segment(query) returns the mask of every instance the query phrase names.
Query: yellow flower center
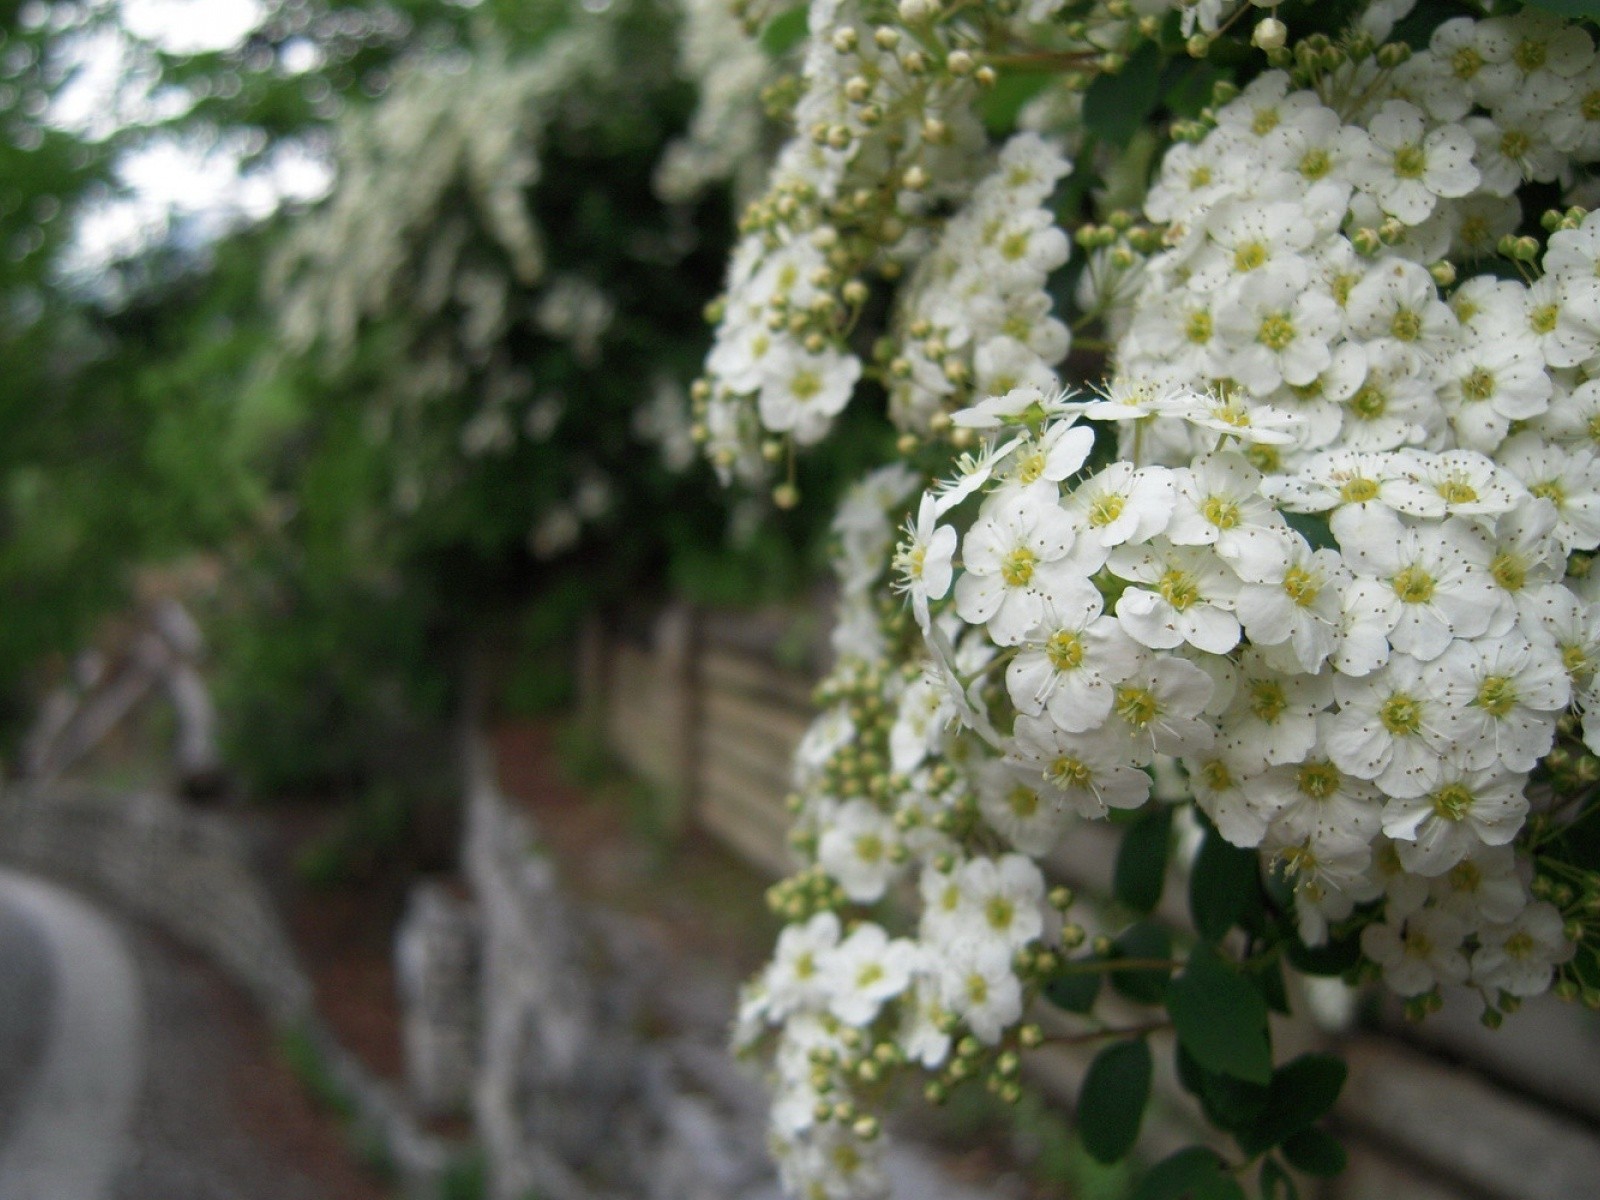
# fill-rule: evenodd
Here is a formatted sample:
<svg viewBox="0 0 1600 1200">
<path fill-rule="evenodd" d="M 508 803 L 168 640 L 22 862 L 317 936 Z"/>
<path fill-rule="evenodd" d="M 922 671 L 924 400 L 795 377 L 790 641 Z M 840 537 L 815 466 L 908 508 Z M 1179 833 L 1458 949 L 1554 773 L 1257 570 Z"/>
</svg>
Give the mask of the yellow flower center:
<svg viewBox="0 0 1600 1200">
<path fill-rule="evenodd" d="M 1312 180 L 1319 180 L 1328 174 L 1332 167 L 1331 157 L 1322 148 L 1313 148 L 1303 156 L 1298 169 L 1305 178 Z"/>
<path fill-rule="evenodd" d="M 1435 579 L 1424 569 L 1417 566 L 1409 566 L 1401 570 L 1391 581 L 1394 592 L 1403 603 L 1420 604 L 1430 602 L 1435 592 Z"/>
<path fill-rule="evenodd" d="M 1118 688 L 1115 698 L 1114 711 L 1136 729 L 1144 729 L 1160 712 L 1159 704 L 1155 696 L 1149 690 L 1129 685 Z"/>
<path fill-rule="evenodd" d="M 1541 335 L 1546 335 L 1552 332 L 1557 326 L 1559 315 L 1559 307 L 1554 304 L 1544 304 L 1536 307 L 1529 312 L 1529 323 L 1533 331 Z"/>
<path fill-rule="evenodd" d="M 1302 764 L 1297 773 L 1297 785 L 1300 792 L 1307 797 L 1320 802 L 1329 798 L 1337 793 L 1342 777 L 1339 771 L 1331 762 L 1320 760 Z"/>
<path fill-rule="evenodd" d="M 1015 817 L 1025 820 L 1035 815 L 1039 806 L 1039 795 L 1032 789 L 1019 784 L 1009 792 L 1006 798 L 1007 806 Z"/>
<path fill-rule="evenodd" d="M 856 856 L 862 861 L 868 863 L 874 863 L 879 861 L 884 857 L 885 847 L 882 838 L 876 834 L 869 833 L 857 836 L 853 843 Z"/>
<path fill-rule="evenodd" d="M 1529 486 L 1529 490 L 1534 496 L 1550 500 L 1560 511 L 1565 505 L 1565 491 L 1560 481 L 1553 479 L 1536 483 Z"/>
<path fill-rule="evenodd" d="M 1516 705 L 1518 697 L 1514 679 L 1503 676 L 1488 676 L 1482 682 L 1472 703 L 1481 708 L 1497 719 L 1506 717 Z"/>
<path fill-rule="evenodd" d="M 1236 248 L 1234 259 L 1234 268 L 1237 272 L 1246 273 L 1259 268 L 1267 262 L 1269 257 L 1268 249 L 1262 242 L 1244 242 Z"/>
<path fill-rule="evenodd" d="M 1014 920 L 1016 912 L 1014 904 L 1003 896 L 995 896 L 990 898 L 985 907 L 985 918 L 994 930 L 1004 931 L 1010 928 Z"/>
<path fill-rule="evenodd" d="M 1176 610 L 1183 611 L 1198 601 L 1200 597 L 1198 586 L 1192 577 L 1182 570 L 1172 569 L 1164 574 L 1158 584 L 1159 594 Z"/>
<path fill-rule="evenodd" d="M 816 372 L 808 369 L 803 369 L 795 374 L 791 380 L 790 390 L 795 399 L 804 402 L 812 399 L 822 391 L 822 381 Z"/>
<path fill-rule="evenodd" d="M 1379 707 L 1378 716 L 1385 729 L 1393 736 L 1412 736 L 1419 732 L 1421 725 L 1421 706 L 1415 699 L 1402 693 L 1398 693 L 1393 695 Z"/>
<path fill-rule="evenodd" d="M 1348 503 L 1364 503 L 1375 499 L 1379 493 L 1379 486 L 1376 481 L 1360 477 L 1356 477 L 1345 482 L 1341 487 L 1339 495 L 1342 501 Z"/>
<path fill-rule="evenodd" d="M 1417 340 L 1421 335 L 1423 324 L 1421 317 L 1414 311 L 1407 309 L 1400 309 L 1393 316 L 1390 327 L 1392 335 L 1399 340 L 1409 342 Z"/>
<path fill-rule="evenodd" d="M 1436 492 L 1449 504 L 1459 504 L 1472 503 L 1479 498 L 1475 489 L 1468 483 L 1458 480 L 1447 480 L 1436 485 Z"/>
<path fill-rule="evenodd" d="M 1228 766 L 1223 761 L 1214 759 L 1205 763 L 1201 768 L 1199 774 L 1206 786 L 1215 791 L 1222 791 L 1234 787 L 1234 781 Z"/>
<path fill-rule="evenodd" d="M 1457 78 L 1464 81 L 1471 78 L 1484 66 L 1484 60 L 1474 48 L 1467 46 L 1458 49 L 1453 53 L 1450 60 L 1451 68 Z"/>
<path fill-rule="evenodd" d="M 1429 798 L 1431 806 L 1435 814 L 1442 819 L 1457 822 L 1463 820 L 1470 812 L 1474 798 L 1470 790 L 1461 783 L 1451 783 L 1433 792 Z"/>
<path fill-rule="evenodd" d="M 1509 551 L 1502 551 L 1492 562 L 1490 568 L 1491 576 L 1499 586 L 1508 591 L 1519 591 L 1526 585 L 1526 565 L 1516 556 Z"/>
<path fill-rule="evenodd" d="M 1494 374 L 1484 367 L 1476 367 L 1461 380 L 1461 391 L 1464 399 L 1470 401 L 1483 401 L 1490 397 L 1495 391 L 1496 382 Z"/>
<path fill-rule="evenodd" d="M 1545 65 L 1547 57 L 1547 46 L 1545 42 L 1527 39 L 1519 43 L 1513 54 L 1513 58 L 1520 70 L 1526 73 L 1532 73 Z"/>
<path fill-rule="evenodd" d="M 1062 788 L 1087 786 L 1092 781 L 1092 771 L 1084 762 L 1070 755 L 1062 755 L 1052 762 L 1047 773 Z"/>
<path fill-rule="evenodd" d="M 1482 871 L 1471 859 L 1464 859 L 1451 869 L 1447 874 L 1450 885 L 1457 892 L 1470 894 L 1475 893 L 1480 889 L 1482 881 Z"/>
<path fill-rule="evenodd" d="M 1319 595 L 1320 587 L 1316 577 L 1302 568 L 1295 566 L 1287 571 L 1282 585 L 1285 592 L 1297 606 L 1305 607 L 1313 604 Z"/>
<path fill-rule="evenodd" d="M 1505 157 L 1514 161 L 1521 160 L 1531 148 L 1532 140 L 1527 134 L 1519 130 L 1509 130 L 1503 134 L 1500 143 L 1501 152 Z"/>
<path fill-rule="evenodd" d="M 1401 179 L 1412 180 L 1421 178 L 1427 167 L 1426 155 L 1420 145 L 1407 145 L 1394 152 L 1393 165 L 1396 176 Z"/>
<path fill-rule="evenodd" d="M 1045 646 L 1045 653 L 1048 660 L 1058 672 L 1074 670 L 1081 666 L 1084 656 L 1084 648 L 1082 640 L 1078 633 L 1070 630 L 1059 630 L 1051 635 Z"/>
<path fill-rule="evenodd" d="M 1005 583 L 1011 587 L 1024 587 L 1030 582 L 1037 559 L 1035 552 L 1026 547 L 1018 547 L 1005 556 L 1000 567 L 1000 573 Z"/>
<path fill-rule="evenodd" d="M 1354 415 L 1360 420 L 1375 420 L 1383 416 L 1387 410 L 1388 398 L 1384 391 L 1374 383 L 1368 382 L 1349 398 L 1348 406 Z"/>
<path fill-rule="evenodd" d="M 1277 127 L 1281 120 L 1279 112 L 1274 108 L 1256 109 L 1251 127 L 1253 132 L 1258 136 L 1263 136 Z"/>
<path fill-rule="evenodd" d="M 1288 706 L 1287 699 L 1281 684 L 1272 680 L 1256 680 L 1251 683 L 1251 710 L 1260 719 L 1268 723 L 1275 723 Z"/>
<path fill-rule="evenodd" d="M 1261 322 L 1257 337 L 1258 342 L 1275 351 L 1282 351 L 1294 342 L 1295 332 L 1293 324 L 1286 314 L 1279 313 L 1269 315 Z"/>
<path fill-rule="evenodd" d="M 1194 344 L 1203 344 L 1209 341 L 1214 331 L 1214 323 L 1211 314 L 1203 309 L 1189 313 L 1185 323 L 1185 337 Z"/>
<path fill-rule="evenodd" d="M 1239 525 L 1241 518 L 1239 506 L 1227 497 L 1212 496 L 1207 498 L 1201 507 L 1201 514 L 1207 522 L 1222 530 L 1233 529 Z"/>
<path fill-rule="evenodd" d="M 1088 511 L 1088 520 L 1094 527 L 1103 527 L 1115 521 L 1121 514 L 1125 506 L 1125 497 L 1116 493 L 1105 493 L 1094 500 Z"/>
</svg>

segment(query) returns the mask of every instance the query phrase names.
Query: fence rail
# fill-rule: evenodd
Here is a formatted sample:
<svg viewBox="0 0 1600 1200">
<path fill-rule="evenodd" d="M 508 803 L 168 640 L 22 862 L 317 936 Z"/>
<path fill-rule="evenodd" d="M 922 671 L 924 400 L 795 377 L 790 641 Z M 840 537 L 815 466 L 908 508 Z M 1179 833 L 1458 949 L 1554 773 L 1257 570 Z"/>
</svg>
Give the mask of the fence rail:
<svg viewBox="0 0 1600 1200">
<path fill-rule="evenodd" d="M 1351 1154 L 1350 1168 L 1337 1180 L 1301 1191 L 1325 1200 L 1578 1200 L 1600 1195 L 1600 1015 L 1544 998 L 1528 1004 L 1497 1033 L 1481 1028 L 1469 1004 L 1455 1004 L 1417 1027 L 1405 1024 L 1395 1004 L 1380 1004 L 1378 1016 L 1358 1027 L 1330 1028 L 1328 994 L 1297 996 L 1297 1016 L 1274 1028 L 1275 1044 L 1295 1050 L 1332 1044 L 1350 1061 L 1351 1076 L 1333 1119 Z M 810 718 L 811 677 L 778 661 L 783 625 L 770 614 L 748 620 L 681 607 L 667 609 L 646 637 L 592 633 L 585 696 L 615 754 L 755 867 L 777 876 L 793 866 L 786 844 L 789 762 Z M 1052 856 L 1047 869 L 1092 901 L 1109 891 L 1113 831 L 1088 825 Z M 1033 1056 L 1035 1084 L 1065 1106 L 1073 1103 L 1091 1051 L 1059 1047 Z M 1169 1079 L 1147 1145 L 1158 1151 L 1204 1132 L 1188 1100 Z M 1181 889 L 1169 888 L 1162 916 L 1182 925 Z M 1320 997 L 1321 1020 L 1309 1015 Z M 1354 996 L 1341 1007 L 1353 1013 Z"/>
</svg>

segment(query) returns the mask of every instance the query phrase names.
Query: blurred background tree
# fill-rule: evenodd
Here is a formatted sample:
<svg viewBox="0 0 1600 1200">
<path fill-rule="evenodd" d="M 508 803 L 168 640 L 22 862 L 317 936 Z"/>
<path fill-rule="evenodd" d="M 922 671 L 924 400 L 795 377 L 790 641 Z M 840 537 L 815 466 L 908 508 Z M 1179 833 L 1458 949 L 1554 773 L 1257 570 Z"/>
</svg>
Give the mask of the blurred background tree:
<svg viewBox="0 0 1600 1200">
<path fill-rule="evenodd" d="M 443 736 L 471 655 L 497 662 L 495 698 L 525 712 L 570 700 L 566 660 L 584 618 L 666 593 L 733 604 L 794 595 L 814 574 L 830 504 L 760 518 L 765 499 L 726 500 L 693 453 L 684 392 L 706 352 L 705 307 L 721 286 L 736 193 L 758 181 L 769 145 L 758 93 L 777 76 L 771 59 L 747 40 L 716 40 L 731 18 L 715 4 L 515 2 L 244 0 L 235 30 L 185 24 L 175 0 L 0 5 L 0 116 L 9 128 L 0 169 L 0 393 L 9 435 L 0 446 L 0 712 L 13 742 L 35 693 L 106 614 L 128 604 L 136 570 L 156 563 L 201 565 L 189 595 L 208 630 L 230 762 L 258 792 L 364 786 Z M 820 500 L 885 452 L 882 422 L 862 416 L 839 453 L 803 464 L 805 489 Z"/>
</svg>

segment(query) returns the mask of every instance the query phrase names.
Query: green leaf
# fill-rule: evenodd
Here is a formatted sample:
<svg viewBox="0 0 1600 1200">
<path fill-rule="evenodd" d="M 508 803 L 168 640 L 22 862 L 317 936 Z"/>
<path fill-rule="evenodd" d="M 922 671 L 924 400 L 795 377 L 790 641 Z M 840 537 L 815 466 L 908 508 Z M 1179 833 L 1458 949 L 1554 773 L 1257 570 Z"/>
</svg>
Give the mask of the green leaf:
<svg viewBox="0 0 1600 1200">
<path fill-rule="evenodd" d="M 1130 1200 L 1244 1200 L 1245 1193 L 1240 1185 L 1225 1172 L 1223 1162 L 1215 1152 L 1202 1147 L 1188 1147 L 1159 1162 L 1141 1181 Z"/>
<path fill-rule="evenodd" d="M 1286 522 L 1294 531 L 1298 533 L 1315 549 L 1338 549 L 1338 544 L 1332 533 L 1328 518 L 1321 513 L 1300 513 L 1288 512 L 1283 514 Z"/>
<path fill-rule="evenodd" d="M 1215 84 L 1224 74 L 1213 64 L 1203 60 L 1190 60 L 1186 56 L 1170 62 L 1162 73 L 1160 88 L 1165 107 L 1176 115 L 1193 119 L 1198 117 L 1202 109 L 1209 104 Z"/>
<path fill-rule="evenodd" d="M 1263 1159 L 1259 1177 L 1262 1200 L 1298 1200 L 1298 1190 L 1292 1178 L 1276 1160 L 1270 1156 Z"/>
<path fill-rule="evenodd" d="M 1286 956 L 1293 967 L 1305 974 L 1323 976 L 1338 976 L 1353 968 L 1360 960 L 1359 934 L 1352 934 L 1341 938 L 1331 938 L 1326 944 L 1316 947 L 1307 946 L 1297 938 L 1289 940 L 1286 945 Z"/>
<path fill-rule="evenodd" d="M 1331 1110 L 1345 1082 L 1348 1068 L 1342 1059 L 1327 1054 L 1305 1054 L 1276 1069 L 1268 1088 L 1262 1118 L 1238 1141 L 1246 1153 L 1258 1153 L 1280 1143 L 1308 1127 Z"/>
<path fill-rule="evenodd" d="M 1175 1061 L 1179 1080 L 1183 1087 L 1198 1099 L 1207 1120 L 1212 1124 L 1239 1137 L 1255 1127 L 1265 1108 L 1267 1100 L 1267 1086 L 1250 1083 L 1202 1067 L 1180 1044 L 1176 1048 Z"/>
<path fill-rule="evenodd" d="M 1291 1009 L 1280 958 L 1273 957 L 1259 963 L 1243 968 L 1245 974 L 1262 995 L 1270 1011 L 1290 1016 Z"/>
<path fill-rule="evenodd" d="M 1117 147 L 1123 147 L 1143 125 L 1159 100 L 1161 87 L 1160 52 L 1153 43 L 1145 42 L 1129 59 L 1120 72 L 1097 77 L 1084 95 L 1083 114 L 1085 128 L 1096 137 Z"/>
<path fill-rule="evenodd" d="M 772 57 L 780 57 L 796 45 L 807 35 L 808 7 L 803 4 L 777 15 L 762 29 L 758 42 L 762 50 Z"/>
<path fill-rule="evenodd" d="M 1052 977 L 1044 986 L 1043 993 L 1046 999 L 1055 1006 L 1069 1012 L 1087 1013 L 1091 1010 L 1100 990 L 1103 975 L 1100 971 L 1077 970 L 1063 970 Z M 1073 961 L 1066 966 L 1090 964 L 1096 960 L 1092 957 Z"/>
<path fill-rule="evenodd" d="M 1118 901 L 1139 914 L 1149 914 L 1159 902 L 1164 883 L 1171 840 L 1172 807 L 1157 803 L 1146 807 L 1138 820 L 1124 832 L 1114 869 L 1113 894 Z"/>
<path fill-rule="evenodd" d="M 1126 1157 L 1136 1140 L 1151 1090 L 1153 1063 L 1147 1042 L 1141 1037 L 1107 1046 L 1093 1060 L 1080 1090 L 1077 1109 L 1078 1131 L 1085 1149 L 1096 1161 L 1109 1165 Z"/>
<path fill-rule="evenodd" d="M 1306 1174 L 1318 1177 L 1332 1177 L 1343 1171 L 1347 1162 L 1347 1155 L 1342 1145 L 1331 1135 L 1321 1129 L 1307 1128 L 1295 1134 L 1283 1143 L 1282 1154 L 1289 1164 Z"/>
<path fill-rule="evenodd" d="M 987 130 L 997 136 L 1003 136 L 1015 130 L 1018 115 L 1023 106 L 1059 76 L 1051 72 L 1007 71 L 1000 74 L 993 87 L 980 98 L 979 114 Z"/>
<path fill-rule="evenodd" d="M 1252 910 L 1259 913 L 1261 906 L 1258 855 L 1253 851 L 1233 846 L 1214 829 L 1209 828 L 1193 865 L 1190 881 L 1190 909 L 1197 928 L 1206 941 L 1217 942 Z"/>
<path fill-rule="evenodd" d="M 1592 19 L 1600 19 L 1600 3 L 1595 0 L 1525 0 L 1525 6 L 1536 8 L 1562 16 L 1573 18 L 1586 17 Z"/>
<path fill-rule="evenodd" d="M 1232 965 L 1203 943 L 1193 950 L 1183 974 L 1171 983 L 1165 1000 L 1181 1043 L 1202 1067 L 1256 1083 L 1268 1083 L 1272 1074 L 1270 1042 L 1267 1027 L 1267 1006 L 1260 992 Z"/>
<path fill-rule="evenodd" d="M 1113 959 L 1137 959 L 1160 960 L 1170 959 L 1172 952 L 1171 933 L 1163 926 L 1151 920 L 1132 925 L 1112 942 Z M 1171 968 L 1150 968 L 1109 972 L 1109 979 L 1114 989 L 1127 998 L 1146 1004 L 1160 1004 L 1166 992 L 1171 974 Z"/>
</svg>

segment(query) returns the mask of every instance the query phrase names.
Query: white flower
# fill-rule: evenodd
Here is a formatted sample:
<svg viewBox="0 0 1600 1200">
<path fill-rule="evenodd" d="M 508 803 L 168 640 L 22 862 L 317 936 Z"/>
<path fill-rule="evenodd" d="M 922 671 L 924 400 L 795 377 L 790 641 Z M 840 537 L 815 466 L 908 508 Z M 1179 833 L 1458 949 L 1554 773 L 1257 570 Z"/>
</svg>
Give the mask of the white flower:
<svg viewBox="0 0 1600 1200">
<path fill-rule="evenodd" d="M 1522 913 L 1507 923 L 1483 926 L 1478 931 L 1479 947 L 1472 957 L 1471 966 L 1472 979 L 1477 986 L 1523 996 L 1539 995 L 1549 988 L 1555 966 L 1571 958 L 1576 948 L 1567 940 L 1560 912 L 1548 903 L 1538 902 L 1529 905 Z"/>
<path fill-rule="evenodd" d="M 987 625 L 990 635 L 1001 645 L 1018 645 L 1043 616 L 1046 603 L 1060 593 L 1081 583 L 1099 567 L 1100 561 L 1084 562 L 1081 555 L 1068 557 L 1076 537 L 1071 520 L 1054 501 L 1055 487 L 1042 485 L 1032 488 L 998 493 L 989 499 L 962 543 L 964 572 L 955 585 L 956 611 L 965 622 Z"/>
<path fill-rule="evenodd" d="M 1139 807 L 1149 795 L 1150 777 L 1133 763 L 1128 748 L 1102 735 L 1067 733 L 1047 720 L 1023 715 L 1017 719 L 1013 745 L 1005 760 L 1031 777 L 1042 779 L 1050 794 L 1063 800 L 1082 817 L 1103 817 L 1111 808 L 1125 809 Z"/>
<path fill-rule="evenodd" d="M 785 346 L 774 349 L 774 359 L 764 367 L 757 406 L 763 425 L 775 432 L 791 432 L 797 442 L 804 445 L 818 442 L 826 435 L 833 418 L 847 405 L 861 372 L 861 362 L 855 356 L 827 348 L 816 354 Z"/>
<path fill-rule="evenodd" d="M 1281 577 L 1292 557 L 1289 532 L 1282 518 L 1258 492 L 1263 477 L 1240 454 L 1222 451 L 1196 458 L 1189 469 L 1175 472 L 1177 490 L 1172 515 L 1164 534 L 1174 545 L 1213 545 L 1218 556 L 1244 580 L 1255 583 Z"/>
<path fill-rule="evenodd" d="M 831 981 L 825 968 L 827 959 L 839 942 L 841 929 L 837 915 L 829 910 L 813 915 L 804 925 L 790 924 L 780 933 L 772 959 L 764 975 L 767 1010 L 773 1020 L 778 1021 L 801 1009 L 822 1007 L 826 1002 Z"/>
<path fill-rule="evenodd" d="M 901 869 L 894 853 L 899 837 L 892 819 L 870 802 L 858 797 L 843 803 L 823 830 L 818 843 L 818 864 L 836 880 L 847 897 L 860 903 L 870 903 L 882 897 L 890 881 Z"/>
<path fill-rule="evenodd" d="M 896 549 L 893 567 L 899 577 L 894 586 L 909 597 L 919 626 L 926 630 L 929 622 L 929 603 L 944 596 L 949 589 L 953 574 L 952 561 L 958 538 L 954 527 L 937 525 L 937 498 L 927 492 L 921 499 L 915 520 L 907 519 L 905 538 Z"/>
<path fill-rule="evenodd" d="M 1556 508 L 1557 520 L 1553 534 L 1565 554 L 1575 550 L 1592 550 L 1600 546 L 1600 457 L 1587 447 L 1563 448 L 1545 443 L 1537 434 L 1527 433 L 1511 438 L 1497 452 L 1497 461 L 1523 483 L 1533 495 L 1549 501 Z"/>
<path fill-rule="evenodd" d="M 1397 842 L 1396 849 L 1406 870 L 1429 876 L 1441 875 L 1480 845 L 1504 845 L 1514 838 L 1526 816 L 1529 804 L 1523 790 L 1527 775 L 1499 770 L 1474 770 L 1440 761 L 1425 771 L 1423 791 L 1413 797 L 1392 797 L 1383 809 L 1383 830 Z"/>
<path fill-rule="evenodd" d="M 1556 716 L 1570 700 L 1570 683 L 1555 648 L 1512 631 L 1500 637 L 1456 642 L 1428 667 L 1428 682 L 1433 694 L 1458 713 L 1455 731 L 1459 761 L 1469 768 L 1483 769 L 1497 764 L 1506 771 L 1530 772 L 1554 740 Z"/>
<path fill-rule="evenodd" d="M 1333 650 L 1338 640 L 1342 590 L 1349 577 L 1336 551 L 1329 549 L 1314 550 L 1301 538 L 1290 542 L 1290 559 L 1279 580 L 1263 583 L 1244 583 L 1236 600 L 1237 615 L 1248 638 L 1259 647 L 1284 647 L 1300 670 L 1314 672 Z"/>
<path fill-rule="evenodd" d="M 1115 611 L 1125 630 L 1142 645 L 1155 649 L 1171 649 L 1187 642 L 1200 650 L 1220 654 L 1232 649 L 1240 637 L 1240 625 L 1232 610 L 1241 585 L 1237 576 L 1209 548 L 1176 546 L 1159 538 L 1147 545 L 1114 549 L 1107 565 L 1117 577 L 1150 587 L 1130 586 L 1118 599 Z"/>
<path fill-rule="evenodd" d="M 1361 933 L 1362 952 L 1382 968 L 1384 979 L 1390 988 L 1404 996 L 1420 995 L 1441 983 L 1456 984 L 1464 982 L 1468 974 L 1468 962 L 1461 949 L 1467 930 L 1459 919 L 1439 909 L 1425 909 L 1408 916 L 1398 923 L 1385 922 L 1367 926 Z"/>
<path fill-rule="evenodd" d="M 1005 942 L 993 939 L 966 938 L 956 941 L 945 948 L 938 961 L 940 1001 L 948 1010 L 963 1020 L 981 1042 L 992 1046 L 1000 1040 L 1006 1028 L 1016 1023 L 1022 1015 L 1022 988 L 1011 964 L 1011 953 Z"/>
<path fill-rule="evenodd" d="M 884 1002 L 905 991 L 920 960 L 918 945 L 906 939 L 891 939 L 881 926 L 868 922 L 857 927 L 827 957 L 826 966 L 830 984 L 829 1010 L 847 1025 L 866 1026 L 873 1021 Z"/>
<path fill-rule="evenodd" d="M 1037 857 L 1048 853 L 1059 841 L 1069 827 L 1070 819 L 1068 810 L 1033 771 L 1024 773 L 1004 762 L 991 760 L 980 769 L 978 790 L 980 811 L 985 821 L 1021 852 Z"/>
<path fill-rule="evenodd" d="M 1332 524 L 1347 563 L 1358 577 L 1347 590 L 1347 603 L 1386 634 L 1395 648 L 1426 662 L 1438 656 L 1455 637 L 1476 637 L 1488 631 L 1500 607 L 1482 543 L 1459 518 L 1450 518 L 1438 525 L 1410 529 L 1385 510 L 1343 508 L 1334 515 Z"/>
<path fill-rule="evenodd" d="M 1465 196 L 1479 185 L 1479 173 L 1472 161 L 1475 145 L 1471 134 L 1459 125 L 1444 125 L 1428 131 L 1423 114 L 1406 101 L 1392 100 L 1385 103 L 1367 124 L 1374 148 L 1366 163 L 1352 174 L 1357 185 L 1372 194 L 1384 210 L 1409 225 L 1418 225 L 1431 214 L 1439 199 Z"/>
<path fill-rule="evenodd" d="M 971 858 L 957 869 L 955 877 L 961 896 L 951 937 L 998 940 L 1014 952 L 1042 934 L 1043 875 L 1030 859 L 1018 854 L 1008 854 L 997 859 L 981 856 Z"/>
<path fill-rule="evenodd" d="M 1076 488 L 1066 501 L 1065 507 L 1082 536 L 1090 537 L 1108 548 L 1124 543 L 1144 543 L 1163 531 L 1173 512 L 1174 474 L 1169 469 L 1157 466 L 1138 468 L 1127 462 L 1114 462 Z"/>
<path fill-rule="evenodd" d="M 1217 327 L 1225 342 L 1218 356 L 1223 371 L 1256 397 L 1268 396 L 1282 384 L 1304 385 L 1313 381 L 1331 363 L 1331 340 L 1341 331 L 1342 313 L 1330 295 L 1306 284 L 1306 272 L 1275 264 L 1250 274 L 1233 285 L 1219 311 Z"/>
</svg>

